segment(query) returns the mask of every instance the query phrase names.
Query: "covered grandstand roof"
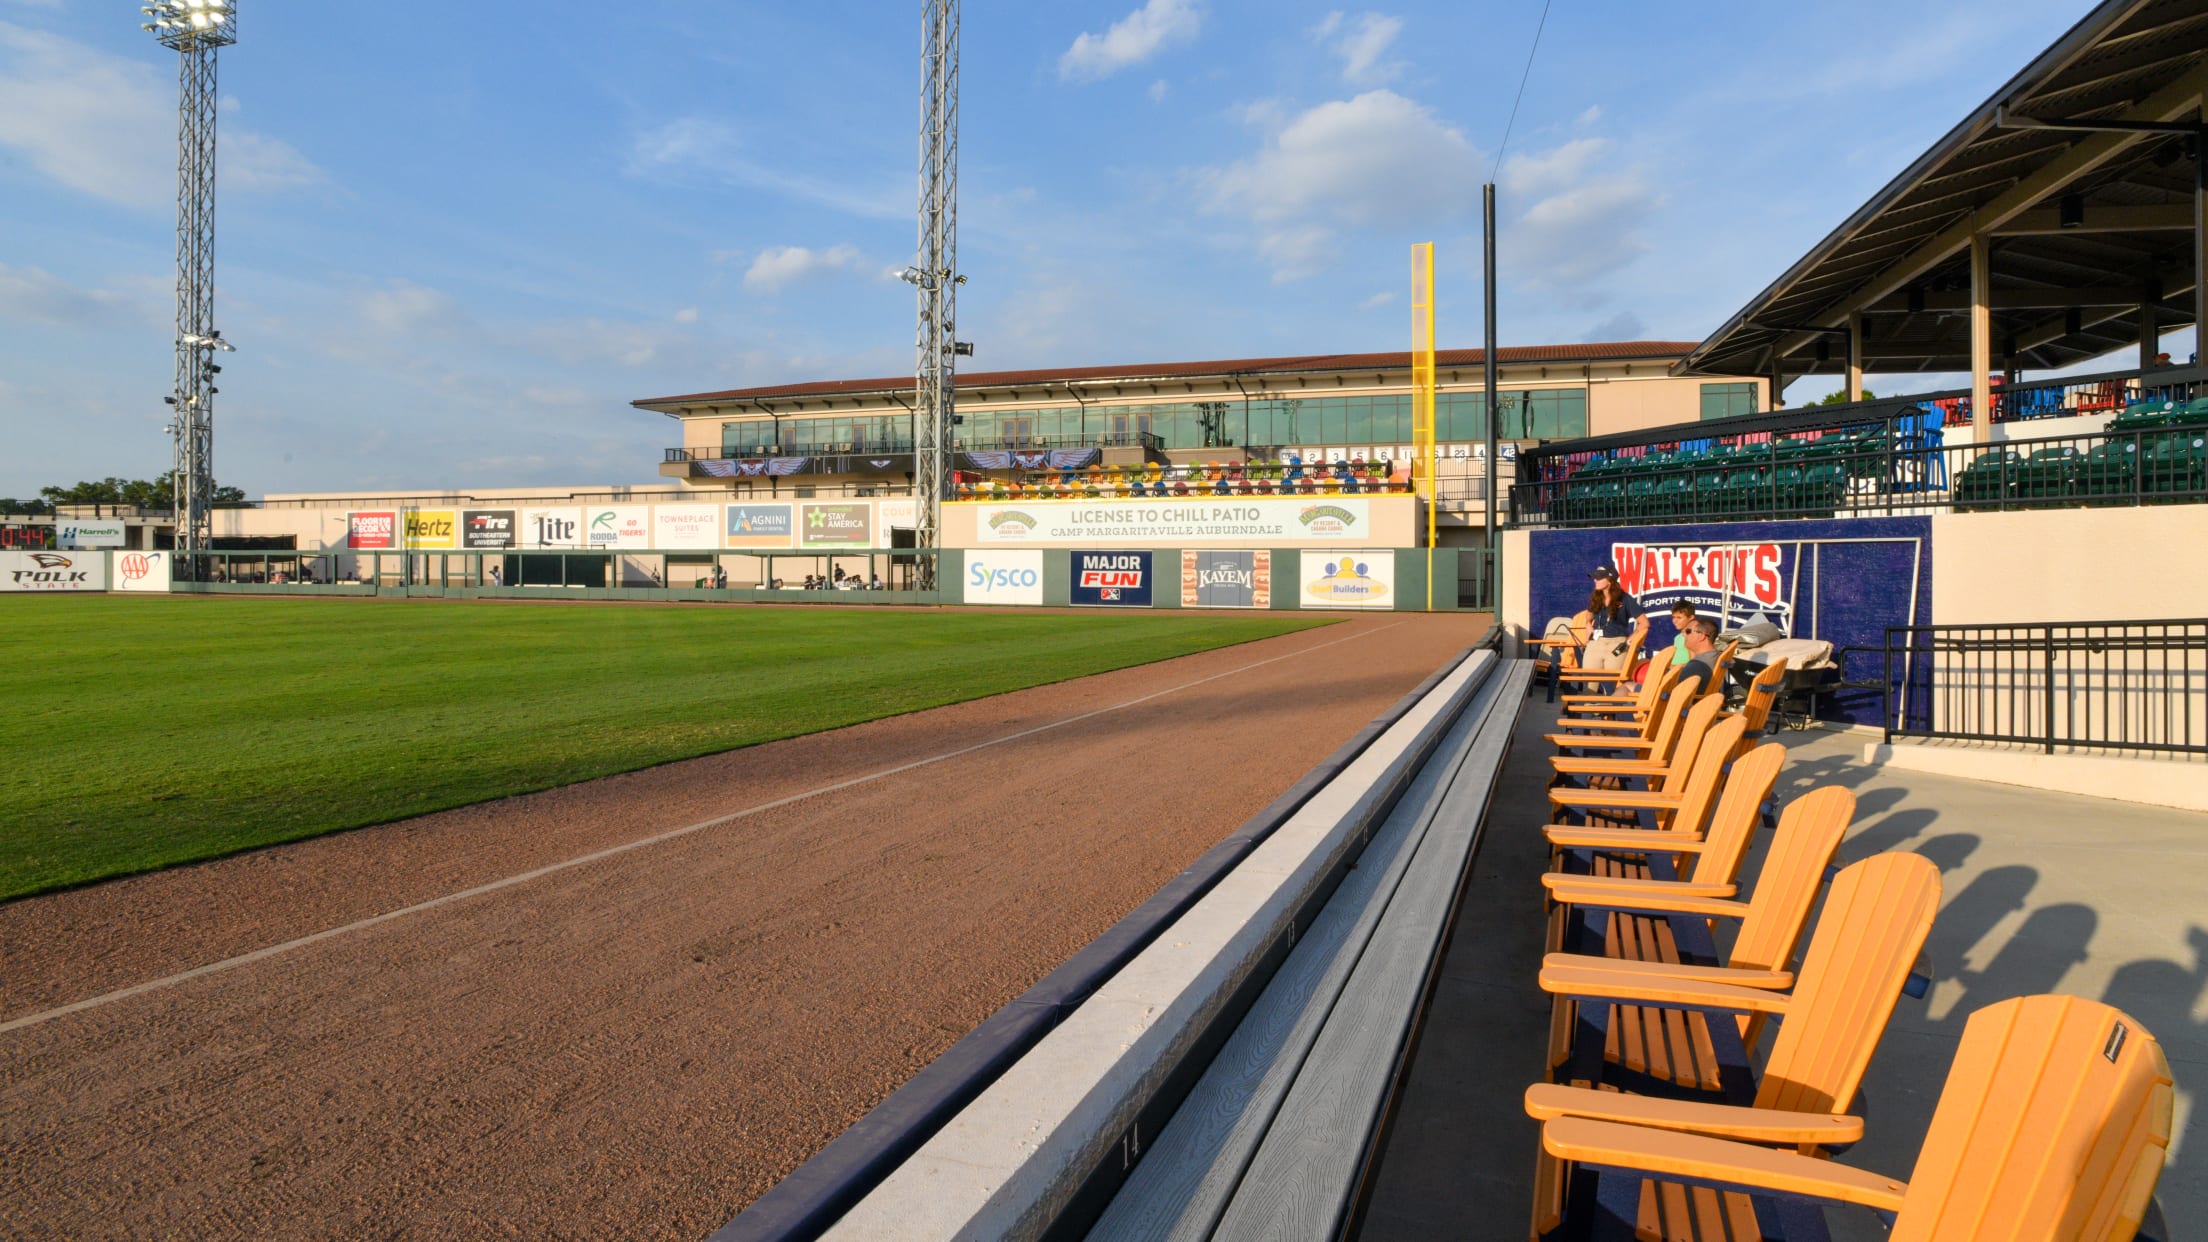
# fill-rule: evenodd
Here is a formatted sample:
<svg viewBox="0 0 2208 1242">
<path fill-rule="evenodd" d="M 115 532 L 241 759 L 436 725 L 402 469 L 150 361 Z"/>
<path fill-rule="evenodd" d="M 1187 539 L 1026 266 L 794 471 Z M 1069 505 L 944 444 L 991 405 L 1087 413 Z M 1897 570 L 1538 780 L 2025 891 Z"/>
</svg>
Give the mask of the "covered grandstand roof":
<svg viewBox="0 0 2208 1242">
<path fill-rule="evenodd" d="M 958 373 L 957 388 L 974 389 L 1074 383 L 1124 383 L 1181 378 L 1404 370 L 1411 365 L 1408 351 L 1336 354 L 1055 369 Z M 884 378 L 814 382 L 641 399 L 630 404 L 640 408 L 904 392 L 913 388 L 912 375 Z M 1505 347 L 1498 349 L 1499 365 L 1678 359 L 1696 346 L 1692 341 L 1631 341 L 1621 342 Z M 1436 350 L 1436 368 L 1464 368 L 1484 365 L 1484 349 Z"/>
<path fill-rule="evenodd" d="M 1994 364 L 2037 369 L 2070 365 L 2139 341 L 2139 305 L 2148 304 L 2160 330 L 2194 321 L 2193 152 L 2186 134 L 2030 128 L 2031 121 L 2198 122 L 2208 81 L 2208 0 L 2105 0 L 1674 367 L 1678 373 L 1758 375 L 1841 371 L 1847 363 L 1845 338 L 1806 329 L 1844 327 L 1851 313 L 1864 316 L 1864 365 L 1873 372 L 1968 370 L 1972 234 L 1990 233 Z"/>
</svg>

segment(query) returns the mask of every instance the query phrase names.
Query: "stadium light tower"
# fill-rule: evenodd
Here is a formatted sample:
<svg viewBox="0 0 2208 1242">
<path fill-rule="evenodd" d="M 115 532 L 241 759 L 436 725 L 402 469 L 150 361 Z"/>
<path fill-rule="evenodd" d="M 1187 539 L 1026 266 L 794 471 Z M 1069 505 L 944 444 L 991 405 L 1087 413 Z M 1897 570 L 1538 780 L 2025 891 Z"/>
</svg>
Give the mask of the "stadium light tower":
<svg viewBox="0 0 2208 1242">
<path fill-rule="evenodd" d="M 966 278 L 956 273 L 957 101 L 959 66 L 959 0 L 923 0 L 923 54 L 921 98 L 918 259 L 900 275 L 918 289 L 916 392 L 914 415 L 915 484 L 919 524 L 915 541 L 921 548 L 939 548 L 942 536 L 941 506 L 949 491 L 951 450 L 955 436 L 955 358 L 961 347 L 955 339 L 955 290 Z M 920 562 L 921 588 L 935 586 L 937 557 Z"/>
<path fill-rule="evenodd" d="M 210 536 L 213 488 L 212 423 L 216 350 L 231 350 L 212 323 L 217 110 L 216 57 L 218 49 L 236 41 L 235 0 L 156 0 L 142 5 L 143 27 L 180 56 L 175 365 L 173 393 L 167 402 L 176 408 L 170 427 L 174 440 L 173 499 L 178 549 L 203 551 Z"/>
</svg>

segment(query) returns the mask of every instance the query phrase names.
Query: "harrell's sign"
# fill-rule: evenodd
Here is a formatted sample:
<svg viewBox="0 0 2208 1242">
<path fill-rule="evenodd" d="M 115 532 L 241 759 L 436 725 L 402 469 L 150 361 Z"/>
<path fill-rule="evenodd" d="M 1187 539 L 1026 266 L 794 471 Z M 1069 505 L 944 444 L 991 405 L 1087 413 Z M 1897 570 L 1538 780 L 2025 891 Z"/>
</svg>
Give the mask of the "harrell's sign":
<svg viewBox="0 0 2208 1242">
<path fill-rule="evenodd" d="M 1790 612 L 1789 585 L 1782 568 L 1785 546 L 1775 542 L 1680 545 L 1613 542 L 1610 552 L 1620 574 L 1620 587 L 1640 599 L 1643 606 L 1653 608 L 1685 598 L 1713 612 L 1735 611 L 1745 604 L 1779 618 Z"/>
</svg>

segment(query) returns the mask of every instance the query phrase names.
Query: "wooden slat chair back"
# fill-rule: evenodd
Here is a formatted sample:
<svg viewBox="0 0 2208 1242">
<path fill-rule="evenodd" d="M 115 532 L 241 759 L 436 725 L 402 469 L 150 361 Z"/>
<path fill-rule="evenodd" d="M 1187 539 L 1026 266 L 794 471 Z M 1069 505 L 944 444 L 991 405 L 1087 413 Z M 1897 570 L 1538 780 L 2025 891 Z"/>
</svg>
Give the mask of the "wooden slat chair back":
<svg viewBox="0 0 2208 1242">
<path fill-rule="evenodd" d="M 1747 732 L 1744 744 L 1752 744 L 1753 740 L 1764 734 L 1787 673 L 1788 665 L 1785 656 L 1773 660 L 1751 680 L 1746 696 L 1738 714 L 1747 721 Z"/>
<path fill-rule="evenodd" d="M 1681 838 L 1700 846 L 1722 794 L 1741 779 L 1737 769 L 1731 781 L 1725 776 L 1732 748 L 1744 726 L 1738 719 L 1713 724 L 1699 743 L 1694 764 L 1684 784 L 1679 804 L 1670 816 L 1660 836 Z M 1640 837 L 1623 840 L 1602 837 L 1603 845 L 1568 847 L 1582 866 L 1573 869 L 1594 874 L 1649 875 L 1645 864 L 1621 862 L 1587 871 L 1587 866 L 1601 860 L 1605 854 L 1624 854 L 1644 857 L 1665 844 Z M 1778 765 L 1784 761 L 1784 747 L 1767 766 L 1771 769 L 1763 783 L 1766 793 L 1775 781 Z M 1733 844 L 1728 833 L 1728 845 L 1746 851 L 1748 831 L 1743 829 L 1738 842 Z M 1729 866 L 1736 871 L 1740 859 L 1729 859 Z M 1754 822 L 1754 807 L 1750 808 L 1750 827 Z M 1550 832 L 1553 844 L 1560 833 Z"/>
<path fill-rule="evenodd" d="M 1744 1131 L 1711 1114 L 1682 1125 L 1664 1116 L 1618 1120 L 1560 1116 L 1543 1124 L 1543 1159 L 1593 1169 L 1691 1180 L 1695 1194 L 1745 1204 L 1749 1193 L 1805 1205 L 1851 1203 L 1892 1215 L 1893 1242 L 1996 1238 L 2019 1242 L 2119 1242 L 2135 1237 L 2162 1171 L 2173 1129 L 2173 1081 L 2160 1044 L 2128 1015 L 2106 1004 L 2065 996 L 2029 996 L 2000 1002 L 1971 1015 L 1908 1182 L 1776 1148 L 1773 1126 Z M 1722 1237 L 1717 1228 L 1661 1237 Z"/>
<path fill-rule="evenodd" d="M 1641 639 L 1629 638 L 1622 662 L 1616 669 L 1598 670 L 1569 666 L 1562 668 L 1558 675 L 1560 684 L 1571 684 L 1614 689 L 1629 679 L 1639 662 Z"/>
<path fill-rule="evenodd" d="M 1561 702 L 1567 714 L 1603 714 L 1627 708 L 1635 715 L 1642 715 L 1652 709 L 1663 691 L 1668 689 L 1668 682 L 1659 679 L 1658 670 L 1653 670 L 1631 693 L 1572 695 L 1561 696 Z M 1679 666 L 1667 665 L 1665 670 L 1674 670 Z"/>
<path fill-rule="evenodd" d="M 1623 757 L 1668 759 L 1681 720 L 1693 704 L 1693 695 L 1673 695 L 1669 691 L 1677 675 L 1667 675 L 1664 693 L 1643 730 L 1650 743 L 1645 751 L 1619 752 Z M 1563 752 L 1582 750 L 1601 751 L 1616 739 L 1574 734 L 1551 734 L 1548 739 Z"/>
<path fill-rule="evenodd" d="M 1730 955 L 1732 965 L 1752 969 L 1784 969 L 1790 961 L 1822 885 L 1825 871 L 1845 834 L 1857 806 L 1854 793 L 1838 786 L 1828 786 L 1810 790 L 1787 805 L 1774 832 L 1745 917 L 1742 921 Z"/>
<path fill-rule="evenodd" d="M 1549 740 L 1561 749 L 1616 749 L 1621 739 L 1652 741 L 1662 723 L 1664 707 L 1681 671 L 1675 667 L 1651 675 L 1645 688 L 1648 710 L 1633 717 L 1566 716 L 1559 718 L 1558 727 L 1568 732 L 1549 735 Z"/>
<path fill-rule="evenodd" d="M 1740 644 L 1736 641 L 1726 645 L 1717 655 L 1713 661 L 1712 671 L 1702 687 L 1703 695 L 1715 695 L 1720 701 L 1724 700 L 1729 669 Z"/>
<path fill-rule="evenodd" d="M 1677 718 L 1669 740 L 1669 755 L 1660 761 L 1620 760 L 1612 763 L 1551 759 L 1562 780 L 1574 773 L 1591 777 L 1646 778 L 1646 792 L 1654 798 L 1625 796 L 1636 792 L 1625 789 L 1563 788 L 1551 789 L 1551 802 L 1568 814 L 1581 813 L 1591 822 L 1600 819 L 1629 827 L 1640 820 L 1634 803 L 1655 801 L 1648 809 L 1652 812 L 1652 826 L 1661 829 L 1670 826 L 1692 771 L 1721 706 L 1715 699 L 1698 699 Z M 1606 805 L 1604 799 L 1614 794 L 1620 795 Z M 1604 811 L 1623 811 L 1615 816 Z"/>
<path fill-rule="evenodd" d="M 1551 654 L 1536 659 L 1536 676 L 1549 674 L 1553 662 L 1559 674 L 1576 666 L 1578 651 L 1588 641 L 1592 631 L 1592 613 L 1583 609 L 1572 616 L 1567 623 L 1572 645 L 1543 648 Z M 1551 636 L 1543 634 L 1544 641 Z"/>
<path fill-rule="evenodd" d="M 1747 1110 L 1721 1109 L 1727 1114 L 1835 1119 L 1851 1101 L 1937 914 L 1942 889 L 1937 866 L 1919 854 L 1886 853 L 1852 864 L 1835 879 L 1790 996 L 1696 980 L 1644 981 L 1632 985 L 1636 998 L 1665 1007 L 1733 1005 L 1784 1018 Z M 1760 1238 L 1754 1204 L 1746 1194 L 1669 1181 L 1613 1178 L 1592 1197 L 1577 1193 L 1578 1206 L 1637 1217 L 1639 1236 L 1655 1238 Z M 1539 1085 L 1527 1094 L 1528 1111 L 1543 1121 L 1573 1115 L 1599 1119 L 1614 1114 L 1614 1092 Z M 1556 1228 L 1566 1183 L 1555 1152 L 1545 1146 L 1536 1180 L 1536 1234 Z M 1861 1126 L 1835 1127 L 1823 1142 L 1812 1124 L 1788 1140 L 1810 1155 L 1860 1136 Z M 1598 976 L 1544 964 L 1543 987 L 1559 994 L 1601 985 Z"/>
</svg>

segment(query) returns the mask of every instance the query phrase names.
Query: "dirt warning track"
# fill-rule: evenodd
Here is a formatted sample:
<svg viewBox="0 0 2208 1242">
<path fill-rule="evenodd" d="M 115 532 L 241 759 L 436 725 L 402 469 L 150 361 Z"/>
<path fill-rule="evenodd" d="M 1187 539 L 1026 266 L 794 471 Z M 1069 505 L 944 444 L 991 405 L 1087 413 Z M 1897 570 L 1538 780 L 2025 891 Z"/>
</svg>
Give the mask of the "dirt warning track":
<svg viewBox="0 0 2208 1242">
<path fill-rule="evenodd" d="M 717 1227 L 998 1007 L 1104 930 L 1483 630 L 1484 618 L 1382 616 L 0 907 L 0 1232 L 76 1236 L 699 1237 Z"/>
</svg>

